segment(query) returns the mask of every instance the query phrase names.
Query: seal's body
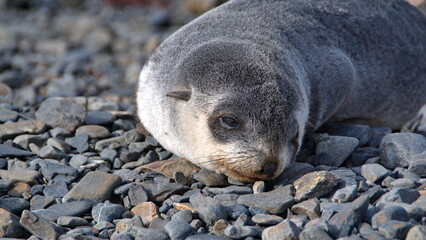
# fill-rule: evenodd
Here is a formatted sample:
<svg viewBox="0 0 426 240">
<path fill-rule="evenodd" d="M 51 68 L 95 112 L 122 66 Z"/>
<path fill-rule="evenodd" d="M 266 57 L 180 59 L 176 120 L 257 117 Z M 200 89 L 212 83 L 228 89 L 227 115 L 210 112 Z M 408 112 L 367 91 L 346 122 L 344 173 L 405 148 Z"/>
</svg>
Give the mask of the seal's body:
<svg viewBox="0 0 426 240">
<path fill-rule="evenodd" d="M 274 178 L 291 163 L 300 147 L 306 128 L 316 129 L 328 121 L 353 121 L 366 123 L 375 126 L 387 126 L 395 129 L 411 118 L 426 100 L 426 16 L 402 0 L 266 0 L 259 1 L 233 0 L 203 15 L 182 28 L 161 44 L 141 72 L 137 94 L 138 115 L 143 125 L 165 148 L 203 167 L 218 171 L 243 181 Z"/>
</svg>

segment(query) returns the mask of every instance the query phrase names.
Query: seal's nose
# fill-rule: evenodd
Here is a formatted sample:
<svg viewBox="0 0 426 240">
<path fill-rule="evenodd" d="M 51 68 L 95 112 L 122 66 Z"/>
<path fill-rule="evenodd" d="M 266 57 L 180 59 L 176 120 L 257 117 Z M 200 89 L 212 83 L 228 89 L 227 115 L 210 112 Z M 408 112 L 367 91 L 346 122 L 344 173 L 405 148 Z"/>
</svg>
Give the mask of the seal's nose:
<svg viewBox="0 0 426 240">
<path fill-rule="evenodd" d="M 268 175 L 270 176 L 274 174 L 277 169 L 277 164 L 272 162 L 266 162 L 262 168 L 261 173 L 262 171 L 262 174 Z"/>
</svg>

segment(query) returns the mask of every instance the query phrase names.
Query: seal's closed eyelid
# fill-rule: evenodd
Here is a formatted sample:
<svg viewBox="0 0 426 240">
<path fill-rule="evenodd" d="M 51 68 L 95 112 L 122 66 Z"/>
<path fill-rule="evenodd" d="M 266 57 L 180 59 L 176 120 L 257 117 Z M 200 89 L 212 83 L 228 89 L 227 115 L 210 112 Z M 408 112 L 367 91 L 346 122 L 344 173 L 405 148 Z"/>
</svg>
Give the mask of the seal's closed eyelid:
<svg viewBox="0 0 426 240">
<path fill-rule="evenodd" d="M 186 101 L 190 100 L 192 93 L 190 90 L 185 90 L 187 91 L 173 91 L 166 94 L 167 97 L 170 97 L 181 100 Z"/>
</svg>

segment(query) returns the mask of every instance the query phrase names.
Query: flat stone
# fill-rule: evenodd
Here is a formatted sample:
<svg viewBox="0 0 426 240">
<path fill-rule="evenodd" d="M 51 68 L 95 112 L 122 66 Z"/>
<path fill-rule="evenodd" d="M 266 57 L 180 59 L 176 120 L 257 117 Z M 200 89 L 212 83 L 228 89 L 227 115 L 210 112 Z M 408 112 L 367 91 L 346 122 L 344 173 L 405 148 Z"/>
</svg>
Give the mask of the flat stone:
<svg viewBox="0 0 426 240">
<path fill-rule="evenodd" d="M 262 235 L 262 239 L 265 240 L 275 240 L 280 239 L 291 240 L 295 240 L 299 239 L 299 235 L 301 231 L 293 222 L 288 220 L 285 220 L 280 223 L 274 226 L 266 228 L 263 232 Z"/>
<path fill-rule="evenodd" d="M 397 206 L 389 206 L 376 213 L 372 218 L 372 228 L 377 229 L 385 223 L 392 220 L 405 221 L 409 221 L 409 217 L 407 213 L 403 207 Z"/>
<path fill-rule="evenodd" d="M 218 186 L 227 186 L 230 184 L 229 183 L 226 176 L 225 175 L 216 173 L 203 168 L 204 169 L 199 170 L 195 175 L 194 173 L 194 179 L 195 179 L 200 182 L 209 187 Z"/>
<path fill-rule="evenodd" d="M 186 238 L 194 233 L 194 229 L 187 222 L 180 220 L 173 220 L 166 224 L 166 225 L 164 229 L 168 234 L 171 240 L 185 240 Z"/>
<path fill-rule="evenodd" d="M 112 192 L 117 187 L 121 184 L 121 178 L 118 176 L 113 174 L 109 174 L 102 172 L 94 171 L 96 172 L 90 172 L 83 177 L 63 198 L 63 202 L 67 202 L 81 200 L 87 200 L 97 202 L 102 202 L 108 199 Z"/>
<path fill-rule="evenodd" d="M 79 217 L 69 216 L 60 216 L 62 217 L 58 217 L 57 222 L 58 225 L 66 227 L 73 227 L 87 225 L 89 224 L 87 220 L 83 218 Z"/>
<path fill-rule="evenodd" d="M 84 122 L 88 125 L 108 125 L 115 121 L 115 117 L 112 113 L 105 111 L 88 111 L 85 118 Z"/>
<path fill-rule="evenodd" d="M 234 204 L 236 205 L 226 206 L 225 207 L 225 208 L 227 212 L 229 217 L 233 219 L 237 219 L 239 217 L 244 214 L 247 215 L 249 215 L 249 211 L 245 205 L 241 204 Z"/>
<path fill-rule="evenodd" d="M 389 134 L 384 137 L 380 145 L 381 162 L 383 166 L 389 169 L 393 169 L 397 167 L 405 167 L 409 166 L 410 161 L 412 157 L 425 151 L 426 151 L 426 138 L 420 134 L 408 133 L 392 133 L 394 134 Z"/>
<path fill-rule="evenodd" d="M 270 213 L 278 215 L 281 214 L 289 208 L 294 202 L 292 195 L 294 190 L 289 186 L 285 186 L 287 187 L 283 187 L 275 189 L 273 191 L 255 194 L 251 194 L 241 195 L 238 199 L 238 204 L 243 204 L 250 207 L 257 207 L 266 211 Z"/>
<path fill-rule="evenodd" d="M 30 209 L 31 211 L 39 209 L 43 209 L 48 207 L 53 204 L 55 199 L 52 197 L 48 197 L 40 195 L 37 194 L 32 197 L 30 201 L 31 208 Z"/>
<path fill-rule="evenodd" d="M 361 168 L 361 175 L 365 178 L 373 183 L 389 175 L 390 175 L 390 171 L 383 167 L 382 165 L 378 164 L 364 164 Z"/>
<path fill-rule="evenodd" d="M 413 240 L 426 239 L 426 226 L 417 225 L 415 226 L 414 226 L 409 230 L 407 235 L 406 236 L 406 240 Z"/>
<path fill-rule="evenodd" d="M 236 186 L 232 185 L 227 187 L 217 188 L 208 187 L 204 188 L 204 190 L 211 193 L 215 195 L 220 194 L 236 194 L 240 195 L 247 194 L 252 194 L 253 192 L 251 188 L 243 186 Z"/>
<path fill-rule="evenodd" d="M 319 199 L 314 198 L 313 199 L 309 199 L 294 205 L 291 207 L 291 211 L 298 215 L 304 215 L 308 216 L 311 220 L 317 218 L 319 218 L 321 214 L 320 209 L 320 204 L 318 200 Z"/>
<path fill-rule="evenodd" d="M 222 240 L 223 238 L 213 235 L 207 234 L 196 234 L 198 235 L 193 235 L 186 238 L 186 240 Z"/>
<path fill-rule="evenodd" d="M 368 240 L 386 240 L 386 238 L 377 231 L 373 230 L 373 228 L 367 223 L 360 223 L 358 227 L 360 234 L 360 236 Z"/>
<path fill-rule="evenodd" d="M 419 154 L 413 156 L 410 161 L 408 170 L 416 174 L 421 177 L 426 177 L 426 152 L 423 152 Z"/>
<path fill-rule="evenodd" d="M 305 175 L 294 182 L 294 184 L 296 191 L 295 197 L 295 201 L 299 202 L 311 198 L 319 198 L 331 192 L 337 184 L 337 179 L 335 175 L 329 172 L 325 171 L 319 171 L 317 172 L 313 172 Z"/>
<path fill-rule="evenodd" d="M 11 197 L 2 197 L 4 198 L 0 198 L 0 208 L 2 208 L 18 216 L 20 216 L 22 212 L 24 209 L 28 209 L 30 208 L 30 204 L 28 200 L 23 198 Z"/>
<path fill-rule="evenodd" d="M 74 202 L 55 204 L 45 209 L 34 210 L 33 213 L 37 214 L 37 216 L 40 216 L 50 221 L 57 221 L 58 218 L 62 216 L 82 216 L 89 211 L 92 207 L 92 203 L 88 201 L 76 201 Z"/>
<path fill-rule="evenodd" d="M 45 123 L 38 121 L 24 120 L 26 121 L 20 121 L 12 123 L 5 124 L 1 124 L 0 127 L 0 139 L 4 140 L 13 138 L 16 136 L 24 134 L 38 134 L 45 131 L 46 127 Z"/>
<path fill-rule="evenodd" d="M 405 239 L 406 236 L 408 232 L 412 226 L 412 224 L 400 221 L 392 220 L 390 220 L 379 227 L 379 232 L 387 238 L 392 239 Z"/>
<path fill-rule="evenodd" d="M 4 107 L 0 107 L 0 122 L 5 123 L 3 122 L 14 121 L 18 118 L 19 114 L 16 112 L 8 109 Z"/>
<path fill-rule="evenodd" d="M 128 195 L 130 203 L 131 206 L 135 206 L 142 202 L 147 202 L 148 200 L 148 194 L 144 187 L 140 185 L 136 184 L 133 185 L 129 187 Z"/>
<path fill-rule="evenodd" d="M 223 206 L 229 206 L 237 204 L 237 201 L 239 197 L 239 195 L 235 194 L 219 194 L 214 196 L 214 199 L 218 200 Z"/>
<path fill-rule="evenodd" d="M 5 180 L 10 180 L 19 182 L 23 182 L 31 184 L 35 184 L 39 181 L 37 181 L 41 176 L 39 172 L 37 171 L 27 170 L 11 171 L 0 169 L 0 177 Z"/>
<path fill-rule="evenodd" d="M 413 219 L 417 221 L 421 221 L 422 217 L 426 215 L 425 211 L 420 207 L 413 204 L 412 204 L 389 202 L 390 203 L 379 204 L 377 207 L 377 209 L 382 210 L 391 206 L 396 206 L 404 208 L 410 219 Z M 372 214 L 371 218 L 373 216 Z"/>
<path fill-rule="evenodd" d="M 118 154 L 116 150 L 105 148 L 107 149 L 103 149 L 100 154 L 101 158 L 112 162 L 117 156 Z"/>
<path fill-rule="evenodd" d="M 46 146 L 41 149 L 40 148 L 39 156 L 46 159 L 53 159 L 60 160 L 64 158 L 65 158 L 65 154 L 63 152 L 56 148 L 51 146 Z"/>
<path fill-rule="evenodd" d="M 36 113 L 37 120 L 43 122 L 52 127 L 61 127 L 68 130 L 72 132 L 79 126 L 84 122 L 86 111 L 85 107 L 79 104 L 65 98 L 57 97 L 51 97 L 43 101 Z"/>
<path fill-rule="evenodd" d="M 22 150 L 20 149 L 5 145 L 1 144 L 0 145 L 0 157 L 25 157 L 34 156 L 35 154 L 31 152 Z"/>
<path fill-rule="evenodd" d="M 27 210 L 24 210 L 21 217 L 20 221 L 21 225 L 31 233 L 41 239 L 58 239 L 60 235 L 66 232 L 66 229 L 59 226 L 49 221 L 42 217 L 38 216 L 35 214 Z"/>
<path fill-rule="evenodd" d="M 112 144 L 114 144 L 118 147 L 126 147 L 127 145 L 127 143 L 125 141 L 125 136 L 123 135 L 121 136 L 120 136 L 104 139 L 97 142 L 96 142 L 95 146 L 95 150 L 99 152 L 107 148 Z"/>
<path fill-rule="evenodd" d="M 53 138 L 62 139 L 64 139 L 68 137 L 71 137 L 72 135 L 69 131 L 65 129 L 60 127 L 57 127 L 50 130 L 49 131 L 49 132 Z"/>
<path fill-rule="evenodd" d="M 87 163 L 88 162 L 88 158 L 83 155 L 78 154 L 76 155 L 75 155 L 71 158 L 69 162 L 70 166 L 72 166 L 72 167 L 77 169 L 81 166 Z"/>
<path fill-rule="evenodd" d="M 98 203 L 92 210 L 92 216 L 95 221 L 99 223 L 100 222 L 111 222 L 115 219 L 123 218 L 122 217 L 123 212 L 124 213 L 125 209 L 122 205 L 118 204 L 114 204 L 107 202 L 103 203 Z"/>
<path fill-rule="evenodd" d="M 332 157 L 335 161 L 334 166 L 338 167 L 343 164 L 343 163 L 351 154 L 358 145 L 359 144 L 359 140 L 355 138 L 351 137 L 337 136 L 325 136 L 320 138 L 315 151 L 317 155 L 321 153 L 325 153 Z"/>
<path fill-rule="evenodd" d="M 204 197 L 204 196 L 198 193 L 190 196 L 190 202 L 194 207 L 198 213 L 200 218 L 207 224 L 209 225 L 213 225 L 214 223 L 220 219 L 227 219 L 227 214 L 224 207 L 216 200 L 212 198 L 208 197 Z"/>
<path fill-rule="evenodd" d="M 162 229 L 161 230 L 153 229 L 141 228 L 137 228 L 137 233 L 135 237 L 135 239 L 147 239 L 164 240 L 168 240 L 169 238 L 168 234 Z"/>
<path fill-rule="evenodd" d="M 275 225 L 283 221 L 284 220 L 282 217 L 274 215 L 264 214 L 257 214 L 252 217 L 252 221 L 257 224 L 262 225 Z"/>
<path fill-rule="evenodd" d="M 6 180 L 0 179 L 0 195 L 4 195 L 13 185 L 12 186 L 13 181 L 9 180 Z"/>
<path fill-rule="evenodd" d="M 142 142 L 144 140 L 144 136 L 138 132 L 137 131 L 136 129 L 131 129 L 133 130 L 128 131 L 124 134 L 125 136 L 125 140 L 127 144 L 130 144 L 136 142 Z"/>
<path fill-rule="evenodd" d="M 26 236 L 25 231 L 22 227 L 19 222 L 19 217 L 9 212 L 4 209 L 0 208 L 0 238 L 20 238 Z"/>
<path fill-rule="evenodd" d="M 347 204 L 331 218 L 328 222 L 330 226 L 331 230 L 331 235 L 336 238 L 341 237 L 348 236 L 356 226 L 360 223 L 364 216 L 367 211 L 369 203 L 369 199 L 368 195 L 363 195 L 352 202 Z"/>
<path fill-rule="evenodd" d="M 85 126 L 81 126 L 76 129 L 75 135 L 87 134 L 92 139 L 102 139 L 106 138 L 110 136 L 110 131 L 106 128 L 102 126 L 94 125 L 83 125 Z"/>
<path fill-rule="evenodd" d="M 293 183 L 294 181 L 307 174 L 315 171 L 315 167 L 310 164 L 301 162 L 293 162 L 290 166 L 285 169 L 282 174 L 279 175 L 276 179 L 272 180 L 272 183 L 274 187 L 279 187 L 287 185 L 289 183 Z"/>
<path fill-rule="evenodd" d="M 139 216 L 142 220 L 145 225 L 149 225 L 152 220 L 152 219 L 160 217 L 159 216 L 158 208 L 156 204 L 152 202 L 141 202 L 131 209 L 131 213 L 135 216 Z"/>
<path fill-rule="evenodd" d="M 420 196 L 417 200 L 412 203 L 412 206 L 421 208 L 422 210 L 426 212 L 426 195 L 421 195 L 423 196 Z"/>
<path fill-rule="evenodd" d="M 224 235 L 233 239 L 237 239 L 251 237 L 260 236 L 262 232 L 261 232 L 260 228 L 249 226 L 242 226 L 230 225 L 232 226 L 228 226 L 224 231 Z"/>
<path fill-rule="evenodd" d="M 411 179 L 403 178 L 401 179 L 396 179 L 396 180 L 391 182 L 390 184 L 391 188 L 410 188 L 412 189 L 417 187 L 417 182 Z"/>
</svg>

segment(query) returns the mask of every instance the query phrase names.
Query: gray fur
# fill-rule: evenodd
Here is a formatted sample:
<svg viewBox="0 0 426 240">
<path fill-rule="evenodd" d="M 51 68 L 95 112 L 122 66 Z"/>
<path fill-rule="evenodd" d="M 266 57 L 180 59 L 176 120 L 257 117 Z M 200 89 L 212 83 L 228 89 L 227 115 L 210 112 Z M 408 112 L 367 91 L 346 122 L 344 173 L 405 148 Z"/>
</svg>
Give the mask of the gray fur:
<svg viewBox="0 0 426 240">
<path fill-rule="evenodd" d="M 229 142 L 236 143 L 239 148 L 258 153 L 259 162 L 279 161 L 283 165 L 277 172 L 286 167 L 293 159 L 279 159 L 277 152 L 287 146 L 298 130 L 303 134 L 305 128 L 316 129 L 326 122 L 331 120 L 364 122 L 374 126 L 388 126 L 395 129 L 411 118 L 426 100 L 426 17 L 419 11 L 402 0 L 233 0 L 205 14 L 182 28 L 161 44 L 149 61 L 149 82 L 139 86 L 138 98 L 150 91 L 155 91 L 154 104 L 161 105 L 161 117 L 156 119 L 162 127 L 155 126 L 147 127 L 147 117 L 141 117 L 143 125 L 161 142 L 168 142 L 163 136 L 181 136 L 185 142 L 185 132 L 180 121 L 169 121 L 173 117 L 181 118 L 185 113 L 178 112 L 183 103 L 204 111 L 208 115 L 216 111 L 235 112 L 244 120 L 246 127 L 243 132 L 233 132 L 223 137 Z M 185 103 L 165 96 L 169 92 L 191 90 L 191 99 Z M 308 111 L 309 115 L 302 123 L 295 112 Z M 184 147 L 191 148 L 189 143 L 174 150 L 185 155 Z M 302 136 L 298 145 L 290 151 L 293 158 L 298 150 Z M 138 101 L 138 108 L 149 108 L 147 103 Z M 190 156 L 183 156 L 194 162 L 199 163 Z M 173 147 L 166 143 L 172 151 Z"/>
</svg>

